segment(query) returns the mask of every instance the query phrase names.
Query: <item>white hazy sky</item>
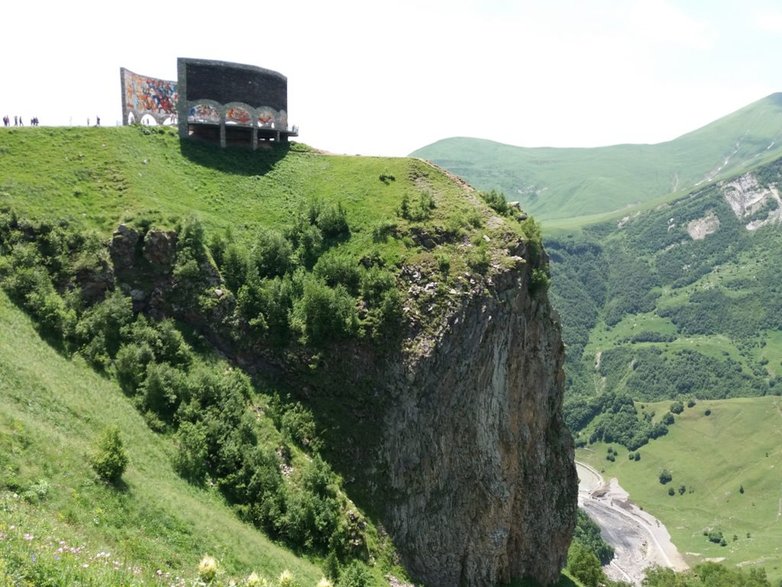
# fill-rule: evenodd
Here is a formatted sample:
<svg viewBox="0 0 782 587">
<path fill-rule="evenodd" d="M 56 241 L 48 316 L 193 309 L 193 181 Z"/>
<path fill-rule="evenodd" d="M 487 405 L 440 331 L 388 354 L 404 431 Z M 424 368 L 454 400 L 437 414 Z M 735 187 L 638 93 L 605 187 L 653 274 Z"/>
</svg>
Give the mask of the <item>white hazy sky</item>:
<svg viewBox="0 0 782 587">
<path fill-rule="evenodd" d="M 440 139 L 455 136 L 479 137 L 522 146 L 595 146 L 628 142 L 651 143 L 672 139 L 776 91 L 782 91 L 782 2 L 778 0 L 437 0 L 303 0 L 206 2 L 199 0 L 152 3 L 75 0 L 9 0 L 0 11 L 0 115 L 38 116 L 43 125 L 82 125 L 100 115 L 104 125 L 116 125 L 121 118 L 119 67 L 163 79 L 175 79 L 177 56 L 223 60 L 256 65 L 281 72 L 288 77 L 289 120 L 300 127 L 300 141 L 335 153 L 402 155 Z"/>
</svg>

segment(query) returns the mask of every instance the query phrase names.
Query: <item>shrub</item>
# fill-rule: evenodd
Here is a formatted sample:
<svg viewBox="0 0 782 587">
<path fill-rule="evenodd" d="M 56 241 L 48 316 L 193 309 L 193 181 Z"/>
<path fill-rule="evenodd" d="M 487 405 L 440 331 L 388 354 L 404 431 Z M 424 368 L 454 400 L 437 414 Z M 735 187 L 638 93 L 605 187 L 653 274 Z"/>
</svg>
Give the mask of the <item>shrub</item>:
<svg viewBox="0 0 782 587">
<path fill-rule="evenodd" d="M 278 579 L 278 587 L 299 587 L 292 572 L 287 569 L 285 569 L 280 575 Z"/>
<path fill-rule="evenodd" d="M 367 566 L 362 562 L 354 560 L 343 569 L 337 582 L 337 587 L 371 587 L 374 583 L 373 578 Z"/>
<path fill-rule="evenodd" d="M 115 484 L 119 482 L 125 470 L 128 463 L 128 458 L 123 446 L 120 436 L 119 429 L 115 426 L 110 426 L 104 430 L 99 439 L 94 453 L 91 459 L 92 468 L 103 481 Z"/>
<path fill-rule="evenodd" d="M 345 211 L 341 203 L 336 204 L 329 204 L 323 207 L 317 217 L 316 224 L 320 229 L 325 240 L 340 240 L 349 237 L 350 233 L 350 229 L 347 220 Z"/>
<path fill-rule="evenodd" d="M 682 402 L 680 401 L 676 401 L 671 404 L 670 411 L 670 413 L 675 414 L 680 414 L 684 411 L 684 406 Z"/>
<path fill-rule="evenodd" d="M 358 294 L 362 276 L 359 267 L 357 260 L 342 253 L 332 251 L 320 257 L 312 271 L 325 282 L 329 287 L 344 286 L 350 294 L 354 296 Z"/>
<path fill-rule="evenodd" d="M 672 475 L 670 471 L 666 469 L 664 469 L 660 471 L 659 476 L 659 482 L 664 485 L 672 481 Z"/>
<path fill-rule="evenodd" d="M 122 333 L 124 328 L 133 321 L 132 300 L 116 289 L 100 303 L 87 310 L 81 317 L 75 329 L 75 337 L 81 353 L 88 361 L 98 368 L 105 368 L 111 359 L 115 357 L 123 341 Z"/>
<path fill-rule="evenodd" d="M 704 415 L 706 416 L 710 416 L 712 412 L 711 413 L 711 409 L 707 409 L 704 411 Z"/>
<path fill-rule="evenodd" d="M 280 418 L 280 430 L 287 438 L 296 443 L 303 448 L 316 452 L 320 447 L 320 442 L 317 436 L 315 420 L 311 411 L 306 408 L 300 403 L 296 402 L 285 409 Z"/>
<path fill-rule="evenodd" d="M 207 434 L 204 426 L 199 423 L 183 422 L 177 431 L 175 438 L 178 450 L 174 458 L 174 467 L 181 476 L 192 483 L 200 484 L 205 481 L 208 471 L 208 453 Z"/>
<path fill-rule="evenodd" d="M 290 242 L 278 231 L 270 229 L 264 229 L 259 232 L 252 254 L 252 261 L 260 277 L 271 277 L 283 275 L 292 268 L 293 249 Z"/>
<path fill-rule="evenodd" d="M 219 266 L 221 274 L 225 283 L 229 290 L 236 294 L 247 279 L 248 259 L 244 249 L 232 243 L 226 249 L 223 255 L 222 261 Z"/>
<path fill-rule="evenodd" d="M 487 272 L 490 265 L 490 258 L 487 246 L 482 239 L 481 242 L 468 253 L 466 261 L 469 268 L 479 274 L 484 274 Z"/>
<path fill-rule="evenodd" d="M 309 277 L 304 280 L 302 297 L 294 303 L 293 314 L 294 324 L 302 335 L 305 342 L 314 345 L 321 345 L 329 341 L 348 337 L 358 332 L 358 318 L 354 300 L 342 285 L 331 288 L 316 278 Z"/>
<path fill-rule="evenodd" d="M 529 284 L 529 292 L 534 295 L 538 293 L 547 291 L 550 282 L 549 271 L 545 268 L 534 268 L 532 271 Z"/>
<path fill-rule="evenodd" d="M 668 412 L 662 417 L 661 422 L 667 426 L 674 424 L 675 420 L 674 415 L 670 412 Z"/>
<path fill-rule="evenodd" d="M 507 215 L 510 210 L 506 197 L 503 193 L 493 189 L 488 192 L 480 192 L 480 195 L 485 202 L 497 213 L 503 215 Z"/>
<path fill-rule="evenodd" d="M 675 495 L 675 491 L 673 487 L 669 487 L 668 490 L 668 494 L 669 496 L 673 496 Z"/>
</svg>

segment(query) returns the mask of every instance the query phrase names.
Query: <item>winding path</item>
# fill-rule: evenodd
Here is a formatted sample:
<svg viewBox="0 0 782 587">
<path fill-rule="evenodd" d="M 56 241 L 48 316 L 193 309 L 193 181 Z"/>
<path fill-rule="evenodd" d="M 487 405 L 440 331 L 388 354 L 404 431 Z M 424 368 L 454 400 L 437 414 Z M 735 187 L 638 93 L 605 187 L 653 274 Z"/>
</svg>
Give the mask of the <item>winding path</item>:
<svg viewBox="0 0 782 587">
<path fill-rule="evenodd" d="M 685 570 L 689 567 L 671 540 L 667 529 L 657 519 L 630 502 L 629 495 L 619 484 L 615 477 L 606 483 L 600 473 L 585 463 L 577 462 L 579 481 L 579 505 L 599 525 L 603 539 L 615 549 L 615 556 L 610 565 L 604 568 L 608 577 L 617 580 L 627 581 L 640 586 L 648 566 L 657 565 L 672 568 L 676 570 Z"/>
</svg>

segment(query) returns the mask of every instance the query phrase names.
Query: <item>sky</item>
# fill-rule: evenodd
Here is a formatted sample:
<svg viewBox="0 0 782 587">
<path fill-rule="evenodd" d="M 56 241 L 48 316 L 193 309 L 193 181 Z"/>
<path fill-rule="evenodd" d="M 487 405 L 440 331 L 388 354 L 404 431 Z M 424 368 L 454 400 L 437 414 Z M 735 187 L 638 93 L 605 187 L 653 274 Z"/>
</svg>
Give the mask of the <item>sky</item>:
<svg viewBox="0 0 782 587">
<path fill-rule="evenodd" d="M 103 126 L 121 123 L 120 66 L 151 77 L 176 80 L 176 60 L 179 56 L 245 63 L 277 71 L 288 77 L 288 120 L 299 127 L 299 141 L 333 153 L 402 156 L 445 137 L 470 136 L 521 146 L 588 147 L 624 143 L 655 143 L 672 139 L 782 89 L 782 3 L 778 0 L 308 0 L 204 2 L 126 3 L 84 0 L 8 0 L 0 12 L 0 115 L 38 117 L 42 125 L 84 125 L 100 116 Z"/>
</svg>

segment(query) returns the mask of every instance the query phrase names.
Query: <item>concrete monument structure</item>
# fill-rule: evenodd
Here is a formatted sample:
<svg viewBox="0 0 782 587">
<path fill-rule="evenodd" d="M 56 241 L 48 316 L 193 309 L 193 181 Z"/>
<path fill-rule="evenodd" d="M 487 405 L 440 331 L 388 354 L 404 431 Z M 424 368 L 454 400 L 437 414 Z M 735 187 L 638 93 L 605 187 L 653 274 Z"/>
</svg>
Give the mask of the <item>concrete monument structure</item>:
<svg viewBox="0 0 782 587">
<path fill-rule="evenodd" d="M 234 145 L 248 146 L 254 149 L 264 142 L 287 142 L 290 136 L 298 136 L 297 129 L 288 127 L 287 100 L 287 78 L 280 73 L 254 66 L 218 61 L 179 57 L 177 65 L 177 82 L 139 75 L 121 67 L 123 124 L 177 124 L 181 138 L 204 140 L 225 146 Z"/>
</svg>

